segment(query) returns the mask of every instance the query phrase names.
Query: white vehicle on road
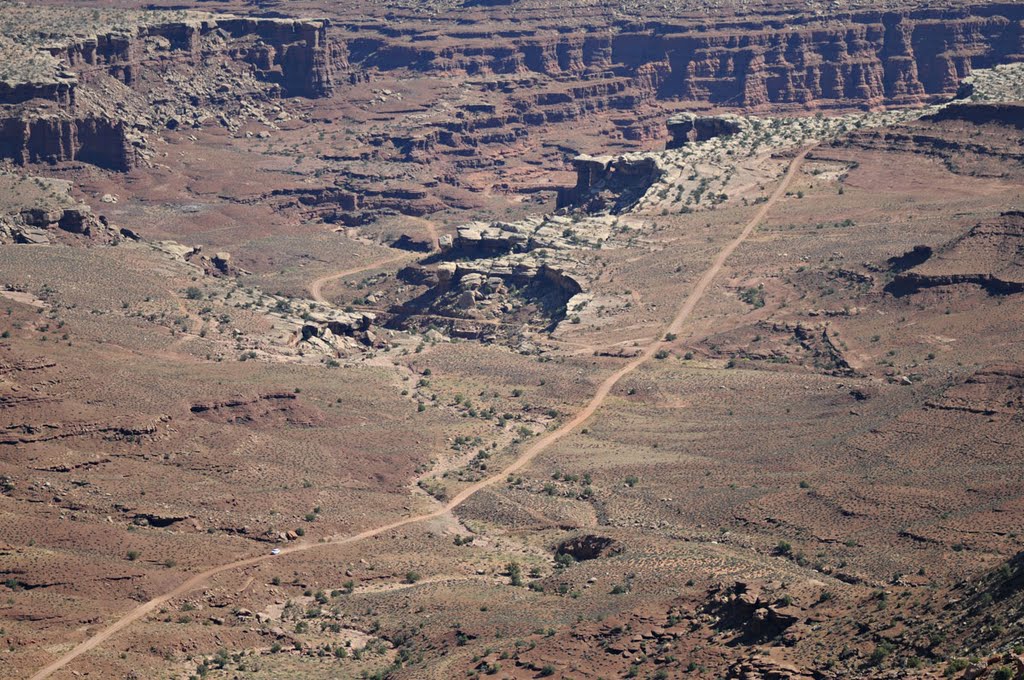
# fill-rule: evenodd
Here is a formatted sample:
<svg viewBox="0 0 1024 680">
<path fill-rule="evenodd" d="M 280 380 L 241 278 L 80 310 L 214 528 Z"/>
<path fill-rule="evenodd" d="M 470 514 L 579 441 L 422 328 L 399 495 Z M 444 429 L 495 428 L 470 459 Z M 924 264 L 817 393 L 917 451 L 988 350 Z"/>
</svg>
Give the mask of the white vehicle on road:
<svg viewBox="0 0 1024 680">
<path fill-rule="evenodd" d="M 273 555 L 278 555 L 282 552 L 281 551 L 279 548 L 276 548 L 272 549 L 270 554 Z"/>
</svg>

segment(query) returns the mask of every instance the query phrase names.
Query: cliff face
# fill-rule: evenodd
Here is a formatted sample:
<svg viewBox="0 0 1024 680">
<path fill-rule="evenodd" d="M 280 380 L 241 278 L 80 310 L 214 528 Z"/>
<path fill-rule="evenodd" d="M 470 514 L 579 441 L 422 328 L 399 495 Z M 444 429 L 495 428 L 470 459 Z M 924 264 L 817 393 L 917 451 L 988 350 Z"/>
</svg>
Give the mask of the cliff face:
<svg viewBox="0 0 1024 680">
<path fill-rule="evenodd" d="M 0 158 L 9 158 L 20 164 L 39 162 L 52 163 L 67 160 L 78 160 L 110 169 L 122 171 L 130 169 L 134 163 L 135 155 L 127 138 L 124 123 L 99 117 L 74 118 L 60 115 L 48 115 L 28 118 L 14 117 L 0 120 Z"/>
<path fill-rule="evenodd" d="M 0 105 L 19 104 L 34 99 L 40 99 L 50 101 L 67 108 L 72 108 L 75 104 L 75 98 L 76 80 L 71 78 L 57 82 L 35 83 L 20 83 L 12 84 L 0 82 Z"/>
<path fill-rule="evenodd" d="M 1012 127 L 1018 130 L 1024 130 L 1024 104 L 1018 103 L 986 103 L 982 104 L 966 102 L 947 105 L 936 113 L 929 116 L 925 120 L 941 122 L 946 121 L 963 121 L 978 125 L 989 124 L 994 124 Z"/>
<path fill-rule="evenodd" d="M 139 71 L 169 58 L 190 64 L 210 55 L 203 39 L 217 32 L 228 37 L 228 54 L 255 66 L 257 75 L 267 81 L 278 84 L 285 96 L 324 97 L 333 91 L 332 67 L 335 60 L 345 64 L 344 55 L 332 50 L 327 37 L 329 22 L 321 21 L 233 18 L 215 20 L 183 22 L 139 27 L 134 35 L 113 33 L 73 39 L 45 49 L 54 57 L 64 62 L 70 70 L 70 77 L 61 82 L 20 83 L 16 86 L 0 85 L 0 104 L 17 104 L 36 99 L 50 101 L 65 107 L 75 106 L 74 91 L 80 81 L 88 81 L 97 71 L 114 77 L 129 85 L 134 84 Z M 148 50 L 147 45 L 160 43 L 163 50 Z"/>
<path fill-rule="evenodd" d="M 650 156 L 595 157 L 583 155 L 572 160 L 577 173 L 577 184 L 573 188 L 561 191 L 558 197 L 558 207 L 576 207 L 591 213 L 606 211 L 617 213 L 627 208 L 640 199 L 663 172 L 658 162 Z"/>
<path fill-rule="evenodd" d="M 667 127 L 672 138 L 666 147 L 670 149 L 680 148 L 690 143 L 705 141 L 713 138 L 732 135 L 740 133 L 746 126 L 744 119 L 740 117 L 731 115 L 699 115 L 687 112 L 671 117 L 667 122 Z"/>
<path fill-rule="evenodd" d="M 651 90 L 659 98 L 747 107 L 775 104 L 815 105 L 909 103 L 955 92 L 959 82 L 975 68 L 1024 59 L 1024 5 L 979 5 L 973 9 L 870 12 L 835 16 L 826 22 L 811 16 L 788 16 L 756 23 L 622 25 L 596 28 L 591 33 L 512 36 L 464 31 L 448 37 L 459 39 L 455 45 L 435 35 L 412 41 L 361 37 L 349 41 L 350 61 L 364 68 L 387 70 L 406 68 L 422 71 L 507 74 L 539 73 L 562 80 L 579 80 L 581 86 L 605 71 L 630 80 L 630 91 L 642 93 Z"/>
<path fill-rule="evenodd" d="M 192 21 L 139 27 L 134 34 L 115 33 L 70 39 L 46 49 L 60 66 L 58 71 L 40 81 L 0 85 L 0 104 L 8 108 L 0 113 L 0 158 L 9 158 L 19 163 L 78 160 L 115 170 L 128 170 L 137 158 L 126 135 L 125 123 L 93 110 L 79 110 L 77 91 L 101 75 L 113 77 L 132 87 L 145 69 L 164 69 L 176 64 L 186 67 L 215 56 L 252 64 L 257 79 L 276 85 L 282 96 L 324 97 L 333 92 L 332 51 L 327 38 L 328 22 L 267 19 L 227 18 L 217 20 Z"/>
<path fill-rule="evenodd" d="M 257 79 L 273 86 L 274 96 L 327 97 L 334 91 L 336 76 L 358 84 L 375 72 L 409 70 L 437 76 L 460 76 L 473 79 L 476 87 L 494 92 L 497 105 L 480 107 L 397 140 L 407 160 L 429 162 L 439 150 L 515 143 L 536 126 L 562 124 L 602 112 L 624 112 L 611 120 L 625 140 L 664 138 L 666 131 L 659 101 L 695 102 L 751 108 L 785 104 L 810 108 L 914 103 L 953 93 L 973 69 L 1024 59 L 1024 4 L 979 4 L 973 7 L 841 14 L 825 20 L 809 14 L 763 15 L 758 20 L 725 18 L 705 24 L 683 19 L 644 23 L 621 21 L 554 29 L 527 26 L 481 29 L 471 22 L 436 26 L 412 24 L 400 30 L 384 22 L 334 26 L 328 21 L 206 16 L 82 38 L 70 38 L 46 48 L 58 67 L 37 83 L 0 84 L 0 119 L 23 118 L 41 101 L 74 120 L 48 124 L 58 136 L 20 134 L 0 144 L 0 155 L 16 159 L 99 159 L 109 167 L 130 167 L 134 156 L 111 122 L 101 137 L 118 140 L 108 152 L 81 151 L 75 145 L 101 126 L 85 120 L 104 118 L 93 110 L 82 112 L 77 91 L 99 77 L 113 76 L 131 87 L 138 84 L 142 75 L 224 59 L 250 65 Z M 8 119 L 4 129 L 24 129 Z M 478 159 L 468 158 L 457 162 L 469 167 Z M 697 129 L 683 136 L 701 138 Z"/>
<path fill-rule="evenodd" d="M 218 28 L 228 33 L 233 44 L 241 47 L 231 47 L 233 54 L 254 65 L 265 80 L 280 84 L 284 96 L 324 97 L 333 91 L 331 48 L 327 35 L 328 21 L 301 21 L 258 19 L 227 19 L 204 25 L 204 32 Z"/>
</svg>

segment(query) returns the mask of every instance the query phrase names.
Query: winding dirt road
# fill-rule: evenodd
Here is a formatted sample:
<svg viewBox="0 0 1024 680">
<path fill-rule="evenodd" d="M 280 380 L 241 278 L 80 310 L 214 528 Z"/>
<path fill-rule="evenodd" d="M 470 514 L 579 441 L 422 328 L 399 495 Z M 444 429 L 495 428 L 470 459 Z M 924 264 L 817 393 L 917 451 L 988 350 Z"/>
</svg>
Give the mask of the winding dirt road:
<svg viewBox="0 0 1024 680">
<path fill-rule="evenodd" d="M 353 268 L 332 273 L 316 279 L 309 284 L 307 288 L 313 300 L 321 304 L 329 305 L 331 303 L 322 295 L 322 290 L 325 285 L 336 280 L 368 271 L 380 268 L 409 259 L 413 259 L 423 254 L 421 253 L 408 252 L 372 262 Z M 423 218 L 409 216 L 408 218 L 422 224 L 428 233 L 431 244 L 431 253 L 436 253 L 440 250 L 439 234 L 433 222 Z"/>
<path fill-rule="evenodd" d="M 31 676 L 31 680 L 43 680 L 64 667 L 78 657 L 98 647 L 119 632 L 171 600 L 198 588 L 214 577 L 225 572 L 259 564 L 268 560 L 325 546 L 340 546 L 352 544 L 413 524 L 435 519 L 452 511 L 478 492 L 497 483 L 526 466 L 539 455 L 583 424 L 601 407 L 612 390 L 622 378 L 636 370 L 651 359 L 664 344 L 664 333 L 678 333 L 730 256 L 751 234 L 785 193 L 809 151 L 809 147 L 802 150 L 792 161 L 779 185 L 767 202 L 762 205 L 745 226 L 741 233 L 721 250 L 684 301 L 667 328 L 645 347 L 642 353 L 603 381 L 585 408 L 555 430 L 539 438 L 512 463 L 500 472 L 469 486 L 433 512 L 403 519 L 350 536 L 330 538 L 320 543 L 301 543 L 282 549 L 279 556 L 264 554 L 224 564 L 193 575 L 173 590 L 141 604 Z M 323 283 L 408 257 L 402 256 L 369 264 L 361 268 L 333 274 L 316 280 L 309 288 L 315 299 L 324 303 L 319 294 Z"/>
<path fill-rule="evenodd" d="M 323 286 L 333 281 L 367 271 L 384 267 L 391 264 L 415 257 L 415 253 L 402 253 L 402 254 L 379 260 L 357 267 L 329 274 L 316 279 L 309 284 L 307 288 L 313 300 L 321 304 L 327 305 L 332 304 L 322 294 Z"/>
</svg>

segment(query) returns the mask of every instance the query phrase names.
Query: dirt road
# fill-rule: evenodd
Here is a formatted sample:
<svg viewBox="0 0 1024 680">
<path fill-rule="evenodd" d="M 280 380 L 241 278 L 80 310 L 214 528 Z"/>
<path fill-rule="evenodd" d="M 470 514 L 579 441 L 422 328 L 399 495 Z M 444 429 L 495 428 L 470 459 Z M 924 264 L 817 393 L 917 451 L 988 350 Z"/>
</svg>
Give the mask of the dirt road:
<svg viewBox="0 0 1024 680">
<path fill-rule="evenodd" d="M 498 483 L 526 466 L 539 455 L 583 424 L 601 407 L 612 390 L 620 380 L 649 361 L 664 344 L 664 333 L 677 333 L 702 299 L 729 257 L 751 234 L 785 193 L 811 148 L 805 148 L 794 158 L 776 190 L 751 218 L 739 235 L 721 250 L 681 305 L 668 327 L 645 347 L 641 354 L 603 381 L 585 408 L 554 431 L 539 438 L 512 463 L 500 472 L 467 487 L 438 509 L 430 513 L 403 519 L 350 536 L 330 538 L 322 542 L 297 544 L 282 549 L 279 557 L 265 554 L 221 565 L 193 575 L 174 589 L 138 606 L 102 630 L 81 643 L 33 675 L 30 680 L 43 680 L 64 667 L 78 657 L 98 647 L 117 633 L 166 603 L 199 587 L 221 573 L 258 564 L 268 560 L 329 545 L 338 546 L 353 544 L 409 525 L 434 519 L 449 513 L 481 490 Z M 320 287 L 328 281 L 387 264 L 408 256 L 403 256 L 369 264 L 362 268 L 334 274 L 317 280 L 309 287 L 314 299 L 323 302 L 319 295 Z"/>
<path fill-rule="evenodd" d="M 379 260 L 357 267 L 329 274 L 316 279 L 309 284 L 307 288 L 313 300 L 321 304 L 327 305 L 331 304 L 328 300 L 323 297 L 322 292 L 323 286 L 333 281 L 367 271 L 381 268 L 391 264 L 415 257 L 414 253 L 402 253 L 402 254 Z"/>
<path fill-rule="evenodd" d="M 322 304 L 331 304 L 328 300 L 323 297 L 322 292 L 323 286 L 333 281 L 367 271 L 381 268 L 404 260 L 417 258 L 418 254 L 409 252 L 397 255 L 379 260 L 357 267 L 337 272 L 320 277 L 311 282 L 307 288 L 313 300 Z M 422 224 L 428 233 L 431 244 L 431 253 L 437 253 L 440 247 L 438 232 L 433 222 L 423 218 L 407 216 L 407 218 Z"/>
</svg>

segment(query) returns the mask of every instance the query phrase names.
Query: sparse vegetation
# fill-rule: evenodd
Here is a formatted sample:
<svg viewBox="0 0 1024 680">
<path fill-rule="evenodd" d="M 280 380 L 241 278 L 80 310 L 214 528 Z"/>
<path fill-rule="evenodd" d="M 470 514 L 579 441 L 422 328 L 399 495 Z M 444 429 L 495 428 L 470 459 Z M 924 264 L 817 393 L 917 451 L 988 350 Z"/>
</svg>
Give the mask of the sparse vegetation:
<svg viewBox="0 0 1024 680">
<path fill-rule="evenodd" d="M 1 171 L 0 400 L 5 531 L 6 666 L 18 677 L 38 671 L 35 648 L 95 634 L 151 600 L 126 652 L 95 650 L 95 668 L 188 676 L 495 677 L 511 675 L 662 678 L 784 674 L 777 661 L 826 677 L 962 672 L 973 663 L 998 678 L 1014 659 L 1018 535 L 1004 469 L 1012 468 L 1021 398 L 1016 289 L 990 291 L 995 271 L 1009 280 L 1018 224 L 1004 215 L 999 239 L 953 258 L 944 244 L 972 241 L 964 231 L 1015 202 L 1021 180 L 1014 103 L 979 121 L 920 116 L 939 107 L 911 108 L 915 77 L 936 101 L 956 86 L 912 65 L 941 33 L 950 42 L 935 54 L 966 69 L 1000 59 L 1016 26 L 1013 4 L 931 13 L 923 33 L 919 8 L 888 7 L 886 35 L 860 31 L 847 50 L 849 13 L 659 4 L 620 8 L 579 2 L 557 17 L 539 3 L 366 4 L 357 18 L 333 7 L 331 25 L 256 16 L 165 28 L 149 12 L 55 7 L 0 6 L 4 78 L 75 82 L 75 109 L 40 90 L 7 89 L 11 157 Z M 707 94 L 694 111 L 764 101 L 764 115 L 745 117 L 737 133 L 657 152 L 658 111 Z M 885 86 L 866 111 L 822 94 L 834 69 L 850 88 Z M 829 108 L 824 114 L 770 115 L 778 98 Z M 57 211 L 90 204 L 88 236 Z M 879 44 L 914 33 L 910 62 Z M 89 166 L 122 152 L 132 157 L 131 172 Z M 787 64 L 808 62 L 822 78 L 787 78 Z M 573 163 L 580 167 L 581 190 L 556 191 Z M 82 49 L 67 46 L 70 34 L 104 29 Z M 900 68 L 907 99 L 885 99 Z M 627 25 L 632 17 L 654 17 L 672 30 Z M 770 39 L 743 41 L 759 21 Z M 984 72 L 966 91 L 987 97 Z M 821 142 L 802 162 L 790 159 L 811 142 Z M 927 290 L 904 291 L 937 271 Z M 730 77 L 704 72 L 729 61 Z M 184 595 L 159 599 L 189 578 Z M 1023 68 L 999 76 L 1005 90 Z M 685 66 L 693 46 L 706 61 Z"/>
</svg>

